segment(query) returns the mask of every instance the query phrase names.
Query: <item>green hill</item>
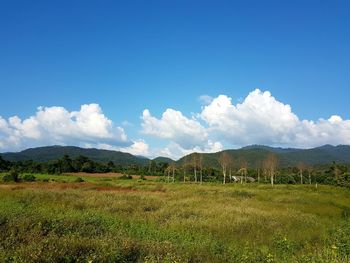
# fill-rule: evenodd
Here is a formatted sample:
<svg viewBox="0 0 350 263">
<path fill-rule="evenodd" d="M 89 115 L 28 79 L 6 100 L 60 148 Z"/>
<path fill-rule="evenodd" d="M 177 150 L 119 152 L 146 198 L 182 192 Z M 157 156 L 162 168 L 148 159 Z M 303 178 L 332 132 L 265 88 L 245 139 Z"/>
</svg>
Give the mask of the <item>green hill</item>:
<svg viewBox="0 0 350 263">
<path fill-rule="evenodd" d="M 170 158 L 164 157 L 159 156 L 161 157 L 157 157 L 152 160 L 158 163 L 162 163 L 160 162 L 167 163 L 172 163 L 175 161 Z"/>
<path fill-rule="evenodd" d="M 272 152 L 277 155 L 279 166 L 282 167 L 295 166 L 302 162 L 308 165 L 316 165 L 330 163 L 334 161 L 340 163 L 350 163 L 350 146 L 346 145 L 333 146 L 327 145 L 310 149 L 276 148 L 257 145 L 250 146 L 235 150 L 225 150 L 229 155 L 233 161 L 233 165 L 239 166 L 241 162 L 246 161 L 249 167 L 254 167 L 261 166 L 261 163 L 266 159 L 268 154 Z M 203 165 L 207 167 L 219 167 L 219 156 L 224 151 L 216 153 L 207 153 L 201 154 L 203 157 Z M 193 158 L 193 153 L 182 158 L 177 161 L 177 164 L 181 165 L 186 162 L 190 162 Z"/>
<path fill-rule="evenodd" d="M 104 150 L 91 148 L 89 149 L 71 146 L 49 146 L 45 147 L 32 148 L 16 153 L 4 153 L 0 154 L 0 155 L 4 160 L 13 161 L 18 161 L 31 160 L 39 162 L 44 162 L 61 158 L 65 155 L 69 155 L 71 158 L 75 158 L 81 155 L 89 158 L 94 161 L 105 163 L 111 161 L 117 164 L 125 165 L 126 164 L 144 164 L 148 163 L 149 159 L 142 157 L 137 157 L 127 153 L 116 151 Z"/>
<path fill-rule="evenodd" d="M 310 149 L 276 148 L 258 145 L 253 145 L 235 150 L 224 150 L 229 154 L 233 161 L 234 165 L 239 166 L 242 161 L 247 162 L 249 167 L 255 167 L 260 166 L 262 162 L 266 159 L 267 155 L 272 152 L 277 155 L 278 161 L 280 167 L 296 166 L 300 162 L 310 165 L 316 165 L 330 163 L 334 161 L 340 163 L 350 163 L 350 146 L 346 145 L 342 145 L 336 146 L 326 145 L 319 147 Z M 145 165 L 149 163 L 150 159 L 140 156 L 136 156 L 123 152 L 97 149 L 88 149 L 71 146 L 48 146 L 46 147 L 41 147 L 28 149 L 17 153 L 4 153 L 0 154 L 3 159 L 11 161 L 18 161 L 31 160 L 39 162 L 44 162 L 61 158 L 64 155 L 68 155 L 72 158 L 82 155 L 87 157 L 95 161 L 105 163 L 112 161 L 116 164 L 126 165 L 133 164 Z M 222 152 L 216 153 L 205 153 L 201 154 L 203 158 L 203 165 L 207 167 L 219 167 L 218 159 Z M 180 158 L 176 163 L 180 165 L 191 162 L 193 154 Z M 162 162 L 169 163 L 174 162 L 172 159 L 164 157 L 158 157 L 153 160 L 158 163 Z"/>
</svg>

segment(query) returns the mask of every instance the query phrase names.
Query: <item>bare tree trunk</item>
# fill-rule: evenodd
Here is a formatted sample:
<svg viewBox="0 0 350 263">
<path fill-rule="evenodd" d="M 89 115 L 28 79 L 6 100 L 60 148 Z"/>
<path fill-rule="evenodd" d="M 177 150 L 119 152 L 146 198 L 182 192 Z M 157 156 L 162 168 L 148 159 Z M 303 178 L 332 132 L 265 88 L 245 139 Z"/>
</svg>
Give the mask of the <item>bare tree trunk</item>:
<svg viewBox="0 0 350 263">
<path fill-rule="evenodd" d="M 258 184 L 260 181 L 260 169 L 258 167 Z"/>
<path fill-rule="evenodd" d="M 317 177 L 315 175 L 315 188 L 317 189 L 318 188 Z"/>
<path fill-rule="evenodd" d="M 202 184 L 203 175 L 202 170 L 201 168 L 200 173 L 200 184 Z"/>
<path fill-rule="evenodd" d="M 303 174 L 301 170 L 300 173 L 300 181 L 301 179 L 300 183 L 303 184 Z"/>
<path fill-rule="evenodd" d="M 223 180 L 223 184 L 227 183 L 226 182 L 226 169 L 223 169 L 223 176 L 224 176 Z"/>
<path fill-rule="evenodd" d="M 170 180 L 170 171 L 168 168 L 167 175 L 167 181 L 169 184 Z"/>
<path fill-rule="evenodd" d="M 195 179 L 195 183 L 197 183 L 197 170 L 195 166 L 194 171 Z"/>
<path fill-rule="evenodd" d="M 311 186 L 311 175 L 310 171 L 308 171 L 309 183 Z"/>
<path fill-rule="evenodd" d="M 270 171 L 270 177 L 272 188 L 274 185 L 274 175 L 273 171 Z"/>
<path fill-rule="evenodd" d="M 172 172 L 173 184 L 175 181 L 175 170 L 173 167 Z"/>
</svg>

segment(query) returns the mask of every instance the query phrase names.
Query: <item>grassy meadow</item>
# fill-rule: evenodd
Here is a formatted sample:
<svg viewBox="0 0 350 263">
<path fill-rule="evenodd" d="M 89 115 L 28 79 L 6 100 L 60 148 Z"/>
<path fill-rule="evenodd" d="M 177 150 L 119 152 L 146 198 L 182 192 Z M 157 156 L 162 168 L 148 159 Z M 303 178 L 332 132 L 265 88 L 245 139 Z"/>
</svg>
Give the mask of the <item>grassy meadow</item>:
<svg viewBox="0 0 350 263">
<path fill-rule="evenodd" d="M 154 180 L 122 180 L 115 177 L 81 176 L 83 182 L 78 182 L 77 176 L 67 175 L 44 175 L 36 174 L 36 182 L 0 183 L 0 262 L 350 262 L 350 193 L 347 189 L 320 185 L 317 190 L 313 185 L 276 185 L 273 189 L 270 185 L 256 184 L 223 184 L 206 183 L 202 185 L 190 183 L 167 183 Z"/>
</svg>

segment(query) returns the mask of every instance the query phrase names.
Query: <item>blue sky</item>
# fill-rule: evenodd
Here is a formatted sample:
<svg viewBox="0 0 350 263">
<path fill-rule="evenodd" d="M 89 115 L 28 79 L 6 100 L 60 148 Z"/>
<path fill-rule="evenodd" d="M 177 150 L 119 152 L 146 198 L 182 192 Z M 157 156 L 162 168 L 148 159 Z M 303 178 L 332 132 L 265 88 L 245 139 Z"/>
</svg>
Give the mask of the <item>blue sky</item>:
<svg viewBox="0 0 350 263">
<path fill-rule="evenodd" d="M 249 94 L 258 88 L 262 94 L 266 91 L 279 102 L 291 105 L 291 112 L 301 120 L 317 122 L 321 118 L 327 120 L 333 115 L 342 116 L 342 137 L 335 141 L 325 139 L 314 143 L 350 143 L 348 134 L 350 75 L 350 1 L 320 1 L 0 1 L 0 86 L 1 92 L 0 115 L 6 124 L 7 133 L 0 134 L 0 152 L 2 139 L 3 150 L 17 150 L 27 146 L 56 143 L 60 139 L 50 140 L 50 133 L 40 126 L 41 133 L 47 133 L 45 141 L 28 135 L 24 141 L 20 138 L 16 147 L 9 143 L 9 137 L 21 129 L 9 123 L 9 117 L 18 116 L 22 121 L 37 114 L 37 107 L 61 106 L 69 112 L 80 110 L 81 105 L 94 103 L 98 104 L 105 117 L 113 123 L 113 128 L 121 127 L 130 141 L 142 140 L 149 145 L 149 155 L 154 155 L 169 144 L 175 144 L 185 150 L 206 149 L 204 145 L 183 146 L 181 140 L 172 136 L 145 131 L 145 119 L 140 119 L 145 109 L 149 109 L 151 116 L 160 121 L 163 113 L 168 109 L 178 110 L 187 119 L 195 118 L 209 134 L 206 140 L 218 142 L 225 148 L 256 142 L 277 145 L 292 145 L 309 147 L 296 138 L 272 140 L 271 136 L 279 137 L 274 133 L 263 139 L 252 136 L 250 140 L 238 140 L 230 135 L 217 132 L 227 129 L 204 118 L 202 113 L 203 103 L 198 99 L 202 94 L 217 98 L 221 93 L 232 99 L 233 106 L 244 101 Z M 78 138 L 61 141 L 81 145 Z M 153 129 L 160 130 L 164 123 L 151 124 Z M 94 139 L 88 138 L 95 146 L 100 143 Z M 230 125 L 231 133 L 235 133 L 236 128 Z M 182 137 L 194 135 L 185 132 Z M 132 124 L 122 126 L 127 121 Z M 292 134 L 297 133 L 293 126 Z M 326 132 L 330 138 L 335 136 Z"/>
</svg>

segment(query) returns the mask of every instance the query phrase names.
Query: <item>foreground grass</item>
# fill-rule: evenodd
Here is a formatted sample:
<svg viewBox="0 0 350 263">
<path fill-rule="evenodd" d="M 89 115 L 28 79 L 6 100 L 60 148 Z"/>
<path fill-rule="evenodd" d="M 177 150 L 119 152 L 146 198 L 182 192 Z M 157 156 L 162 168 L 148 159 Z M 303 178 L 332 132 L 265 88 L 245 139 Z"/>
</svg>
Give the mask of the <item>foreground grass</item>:
<svg viewBox="0 0 350 263">
<path fill-rule="evenodd" d="M 233 184 L 229 185 L 207 184 L 202 185 L 186 184 L 166 184 L 157 182 L 129 180 L 123 181 L 112 178 L 84 178 L 84 183 L 74 183 L 74 177 L 68 176 L 55 181 L 30 183 L 0 184 L 0 261 L 71 262 L 77 261 L 111 262 L 350 262 L 350 195 L 347 189 L 322 186 L 318 189 L 308 186 L 277 186 L 273 189 L 267 185 L 247 185 Z"/>
</svg>

